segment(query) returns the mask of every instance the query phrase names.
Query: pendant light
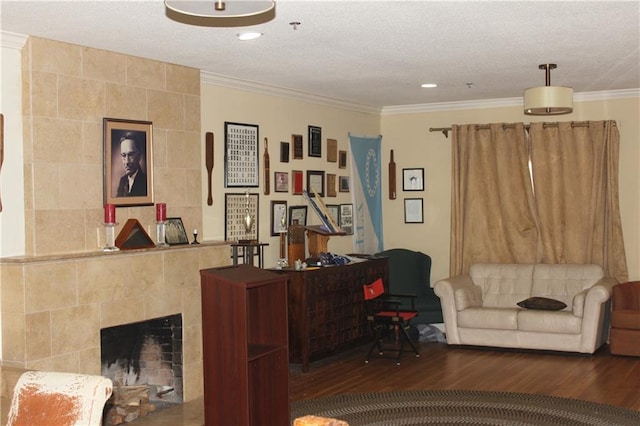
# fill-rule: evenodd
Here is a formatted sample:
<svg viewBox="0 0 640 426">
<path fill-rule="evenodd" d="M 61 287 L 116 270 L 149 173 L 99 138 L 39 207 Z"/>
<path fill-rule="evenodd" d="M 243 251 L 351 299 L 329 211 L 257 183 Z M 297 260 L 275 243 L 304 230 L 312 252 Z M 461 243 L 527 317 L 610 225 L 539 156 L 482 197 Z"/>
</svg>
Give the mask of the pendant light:
<svg viewBox="0 0 640 426">
<path fill-rule="evenodd" d="M 553 86 L 550 85 L 550 74 L 551 70 L 557 68 L 557 64 L 542 64 L 538 67 L 546 72 L 545 86 L 526 89 L 524 92 L 524 115 L 559 115 L 571 113 L 573 110 L 573 89 L 569 87 Z"/>
<path fill-rule="evenodd" d="M 257 25 L 265 23 L 275 18 L 275 0 L 229 0 L 225 1 L 219 0 L 164 0 L 166 16 L 175 21 L 192 25 L 212 27 L 237 27 Z"/>
</svg>

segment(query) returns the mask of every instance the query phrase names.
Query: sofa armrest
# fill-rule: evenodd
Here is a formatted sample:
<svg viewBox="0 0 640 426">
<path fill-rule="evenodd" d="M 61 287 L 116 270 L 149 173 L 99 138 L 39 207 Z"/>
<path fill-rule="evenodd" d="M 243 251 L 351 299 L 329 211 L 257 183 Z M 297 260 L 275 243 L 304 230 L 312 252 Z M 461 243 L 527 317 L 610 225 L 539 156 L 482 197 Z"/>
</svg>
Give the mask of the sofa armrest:
<svg viewBox="0 0 640 426">
<path fill-rule="evenodd" d="M 470 291 L 475 286 L 469 275 L 462 275 L 460 276 L 452 277 L 441 280 L 435 283 L 434 288 L 434 292 L 440 299 L 442 309 L 446 335 L 448 344 L 460 344 L 457 323 L 457 317 L 456 292 L 461 291 L 461 292 Z"/>
<path fill-rule="evenodd" d="M 616 279 L 611 277 L 607 277 L 600 280 L 586 291 L 582 324 L 582 352 L 586 352 L 593 353 L 601 344 L 605 342 L 608 336 L 609 323 L 610 319 L 610 302 L 614 287 L 617 283 Z M 595 341 L 595 347 L 592 346 Z"/>
</svg>

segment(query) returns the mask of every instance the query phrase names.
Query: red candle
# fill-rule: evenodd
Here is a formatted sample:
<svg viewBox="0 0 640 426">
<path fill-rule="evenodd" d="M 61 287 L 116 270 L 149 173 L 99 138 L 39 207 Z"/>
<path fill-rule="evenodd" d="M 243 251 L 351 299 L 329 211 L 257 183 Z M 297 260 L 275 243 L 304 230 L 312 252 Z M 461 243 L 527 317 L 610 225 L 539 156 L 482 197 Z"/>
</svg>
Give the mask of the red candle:
<svg viewBox="0 0 640 426">
<path fill-rule="evenodd" d="M 104 222 L 107 224 L 115 224 L 116 222 L 115 205 L 113 204 L 106 204 L 104 210 L 105 208 L 104 215 Z"/>
<path fill-rule="evenodd" d="M 156 219 L 158 222 L 162 222 L 166 221 L 166 203 L 157 203 L 156 208 Z"/>
</svg>

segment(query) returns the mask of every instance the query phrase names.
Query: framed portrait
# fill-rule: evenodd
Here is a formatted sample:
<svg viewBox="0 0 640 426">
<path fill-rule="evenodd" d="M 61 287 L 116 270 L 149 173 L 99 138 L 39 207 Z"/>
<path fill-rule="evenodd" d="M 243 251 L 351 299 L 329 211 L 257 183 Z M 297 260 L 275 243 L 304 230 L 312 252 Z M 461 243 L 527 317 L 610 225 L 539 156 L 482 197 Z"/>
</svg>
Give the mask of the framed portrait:
<svg viewBox="0 0 640 426">
<path fill-rule="evenodd" d="M 321 157 L 322 155 L 321 132 L 321 128 L 316 126 L 308 126 L 308 157 Z"/>
<path fill-rule="evenodd" d="M 423 223 L 423 198 L 405 198 L 404 201 L 404 223 Z"/>
<path fill-rule="evenodd" d="M 347 151 L 344 151 L 340 150 L 338 156 L 338 165 L 340 169 L 345 169 L 347 166 Z"/>
<path fill-rule="evenodd" d="M 270 204 L 271 206 L 271 236 L 277 236 L 281 233 L 287 232 L 287 228 L 288 224 L 287 219 L 287 201 L 280 201 L 272 200 Z"/>
<path fill-rule="evenodd" d="M 339 176 L 339 192 L 349 192 L 350 190 L 350 178 L 347 176 Z"/>
<path fill-rule="evenodd" d="M 321 197 L 324 197 L 324 186 L 325 172 L 316 170 L 307 170 L 307 191 L 310 197 L 315 197 L 314 193 Z"/>
<path fill-rule="evenodd" d="M 293 170 L 292 173 L 292 194 L 297 195 L 302 195 L 304 187 L 303 182 L 303 172 L 299 170 Z"/>
<path fill-rule="evenodd" d="M 185 228 L 181 218 L 177 217 L 172 218 L 167 218 L 165 225 L 165 242 L 171 245 L 178 245 L 189 244 L 189 240 L 185 230 Z"/>
<path fill-rule="evenodd" d="M 353 204 L 349 203 L 350 204 L 340 204 L 339 225 L 342 231 L 350 235 L 354 234 L 353 233 Z"/>
<path fill-rule="evenodd" d="M 296 134 L 292 134 L 291 137 L 291 142 L 293 146 L 293 159 L 303 159 L 303 139 L 302 135 Z"/>
<path fill-rule="evenodd" d="M 275 192 L 288 192 L 289 184 L 289 177 L 287 172 L 274 172 L 274 187 Z"/>
<path fill-rule="evenodd" d="M 127 120 L 110 118 L 103 118 L 103 125 L 104 165 L 103 188 L 104 204 L 113 204 L 117 206 L 153 205 L 153 163 L 152 122 Z"/>
<path fill-rule="evenodd" d="M 307 222 L 307 205 L 300 205 L 298 206 L 293 206 L 289 207 L 289 214 L 288 225 L 297 225 L 306 226 Z"/>
<path fill-rule="evenodd" d="M 259 221 L 259 194 L 255 193 L 225 193 L 225 241 L 253 240 L 258 241 Z M 245 225 L 245 219 L 247 211 L 252 219 L 251 228 L 247 231 Z"/>
<path fill-rule="evenodd" d="M 284 163 L 288 163 L 289 162 L 290 150 L 290 144 L 287 142 L 280 142 L 280 162 Z"/>
<path fill-rule="evenodd" d="M 337 162 L 338 155 L 337 146 L 337 140 L 333 139 L 327 139 L 327 161 L 330 162 Z"/>
<path fill-rule="evenodd" d="M 424 191 L 424 168 L 403 168 L 403 191 Z"/>
<path fill-rule="evenodd" d="M 327 174 L 326 192 L 328 197 L 335 197 L 337 196 L 336 189 L 336 175 L 334 174 Z"/>
<path fill-rule="evenodd" d="M 258 142 L 259 138 L 259 125 L 225 122 L 224 166 L 224 184 L 225 188 L 232 187 L 259 187 L 259 181 L 258 164 L 259 152 Z"/>
</svg>

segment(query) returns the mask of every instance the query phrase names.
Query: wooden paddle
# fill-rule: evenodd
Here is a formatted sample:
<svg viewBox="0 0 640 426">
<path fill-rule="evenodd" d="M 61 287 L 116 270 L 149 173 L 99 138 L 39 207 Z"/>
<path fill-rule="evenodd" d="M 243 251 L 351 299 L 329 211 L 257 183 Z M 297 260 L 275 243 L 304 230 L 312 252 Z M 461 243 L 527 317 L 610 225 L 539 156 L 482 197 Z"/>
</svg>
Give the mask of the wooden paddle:
<svg viewBox="0 0 640 426">
<path fill-rule="evenodd" d="M 393 148 L 390 152 L 389 173 L 389 199 L 393 200 L 396 199 L 396 165 L 394 159 L 394 153 Z"/>
<path fill-rule="evenodd" d="M 270 195 L 270 169 L 268 149 L 268 140 L 265 136 L 264 140 L 265 144 L 263 159 L 264 161 L 264 195 Z"/>
<path fill-rule="evenodd" d="M 213 151 L 214 139 L 214 134 L 211 132 L 207 132 L 206 135 L 205 153 L 205 157 L 206 167 L 208 175 L 208 192 L 207 205 L 211 206 L 213 204 L 212 189 L 212 172 L 214 164 L 214 155 Z"/>
</svg>

